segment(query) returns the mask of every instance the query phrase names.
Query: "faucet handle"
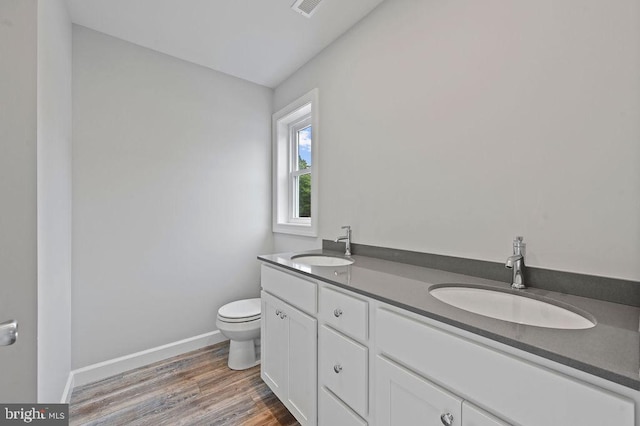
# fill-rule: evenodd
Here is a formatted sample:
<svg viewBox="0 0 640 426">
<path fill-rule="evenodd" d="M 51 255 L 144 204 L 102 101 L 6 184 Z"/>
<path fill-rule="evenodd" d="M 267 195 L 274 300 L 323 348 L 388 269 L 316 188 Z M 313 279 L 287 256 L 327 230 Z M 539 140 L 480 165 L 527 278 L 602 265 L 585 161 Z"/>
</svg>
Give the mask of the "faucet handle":
<svg viewBox="0 0 640 426">
<path fill-rule="evenodd" d="M 344 225 L 346 226 L 342 226 L 341 229 L 349 229 L 351 228 L 350 225 Z"/>
<path fill-rule="evenodd" d="M 513 245 L 513 253 L 516 254 L 520 254 L 524 257 L 526 244 L 523 241 L 523 236 L 517 236 L 514 238 Z"/>
</svg>

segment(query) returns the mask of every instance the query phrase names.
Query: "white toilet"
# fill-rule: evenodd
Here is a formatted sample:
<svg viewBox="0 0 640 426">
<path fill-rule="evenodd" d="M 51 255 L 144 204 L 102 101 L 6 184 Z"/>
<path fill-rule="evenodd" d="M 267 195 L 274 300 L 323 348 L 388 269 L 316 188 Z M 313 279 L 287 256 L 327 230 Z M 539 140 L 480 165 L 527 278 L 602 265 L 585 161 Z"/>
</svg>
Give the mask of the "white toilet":
<svg viewBox="0 0 640 426">
<path fill-rule="evenodd" d="M 222 306 L 218 311 L 216 323 L 217 327 L 223 335 L 230 339 L 230 346 L 228 360 L 228 365 L 230 369 L 237 370 L 243 370 L 254 366 L 260 363 L 260 359 L 256 354 L 256 340 L 260 337 L 261 317 L 261 299 L 258 298 L 235 301 Z"/>
</svg>

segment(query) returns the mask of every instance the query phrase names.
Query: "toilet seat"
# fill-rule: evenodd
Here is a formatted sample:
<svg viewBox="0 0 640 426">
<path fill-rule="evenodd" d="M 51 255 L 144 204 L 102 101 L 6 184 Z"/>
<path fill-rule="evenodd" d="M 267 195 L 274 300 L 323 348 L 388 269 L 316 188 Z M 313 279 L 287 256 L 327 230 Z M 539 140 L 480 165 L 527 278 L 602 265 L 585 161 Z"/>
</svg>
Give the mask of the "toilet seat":
<svg viewBox="0 0 640 426">
<path fill-rule="evenodd" d="M 232 323 L 239 323 L 259 320 L 261 316 L 261 298 L 255 298 L 253 299 L 247 299 L 235 301 L 227 304 L 221 307 L 218 312 L 218 319 L 223 322 Z"/>
</svg>

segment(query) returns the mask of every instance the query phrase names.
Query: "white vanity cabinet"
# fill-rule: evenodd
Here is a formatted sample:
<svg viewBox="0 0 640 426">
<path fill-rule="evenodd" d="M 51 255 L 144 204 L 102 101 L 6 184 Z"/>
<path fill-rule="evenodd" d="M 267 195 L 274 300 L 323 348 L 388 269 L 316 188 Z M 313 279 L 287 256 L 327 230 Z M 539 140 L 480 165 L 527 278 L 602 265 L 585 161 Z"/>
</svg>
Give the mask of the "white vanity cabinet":
<svg viewBox="0 0 640 426">
<path fill-rule="evenodd" d="M 261 344 L 261 377 L 283 403 L 302 425 L 316 425 L 317 421 L 317 321 L 314 317 L 316 302 L 316 283 L 263 265 L 261 279 L 263 290 L 261 294 L 262 303 Z M 302 309 L 308 310 L 306 314 Z"/>
<path fill-rule="evenodd" d="M 392 426 L 420 424 L 438 426 L 547 426 L 551 425 L 584 426 L 640 426 L 635 412 L 640 400 L 637 393 L 595 379 L 566 367 L 414 313 L 321 281 L 316 282 L 302 275 L 262 265 L 262 378 L 302 425 L 329 426 Z"/>
</svg>

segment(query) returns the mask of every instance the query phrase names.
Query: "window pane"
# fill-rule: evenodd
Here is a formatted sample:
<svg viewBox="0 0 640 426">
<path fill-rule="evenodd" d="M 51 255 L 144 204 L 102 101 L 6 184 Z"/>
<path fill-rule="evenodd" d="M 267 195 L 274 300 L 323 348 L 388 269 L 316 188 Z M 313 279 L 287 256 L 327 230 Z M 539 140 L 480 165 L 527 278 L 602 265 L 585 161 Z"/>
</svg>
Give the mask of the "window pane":
<svg viewBox="0 0 640 426">
<path fill-rule="evenodd" d="M 311 174 L 305 174 L 299 176 L 296 178 L 297 182 L 297 191 L 297 204 L 298 218 L 311 218 Z"/>
<path fill-rule="evenodd" d="M 311 126 L 308 126 L 297 131 L 297 137 L 296 146 L 298 154 L 298 170 L 303 170 L 311 167 L 312 163 L 311 152 L 312 135 Z"/>
</svg>

